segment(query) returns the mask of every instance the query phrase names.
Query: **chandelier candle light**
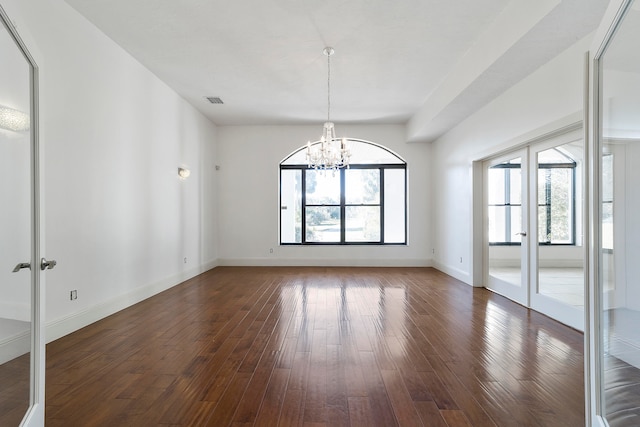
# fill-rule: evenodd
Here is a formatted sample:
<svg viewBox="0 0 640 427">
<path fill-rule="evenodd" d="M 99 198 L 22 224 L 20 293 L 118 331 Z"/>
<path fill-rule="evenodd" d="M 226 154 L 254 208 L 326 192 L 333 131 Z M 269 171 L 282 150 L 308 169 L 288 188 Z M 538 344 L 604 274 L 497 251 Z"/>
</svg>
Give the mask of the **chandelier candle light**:
<svg viewBox="0 0 640 427">
<path fill-rule="evenodd" d="M 15 132 L 22 132 L 30 130 L 30 119 L 29 115 L 21 111 L 11 108 L 0 105 L 0 128 L 3 129 Z"/>
<path fill-rule="evenodd" d="M 313 144 L 309 141 L 307 144 L 307 159 L 309 168 L 335 171 L 344 167 L 348 168 L 351 154 L 347 144 L 347 138 L 336 138 L 335 129 L 334 125 L 330 120 L 330 95 L 331 91 L 330 82 L 330 58 L 334 53 L 334 49 L 330 47 L 326 47 L 323 52 L 327 57 L 328 70 L 327 87 L 327 121 L 324 123 L 322 136 L 319 142 Z"/>
</svg>

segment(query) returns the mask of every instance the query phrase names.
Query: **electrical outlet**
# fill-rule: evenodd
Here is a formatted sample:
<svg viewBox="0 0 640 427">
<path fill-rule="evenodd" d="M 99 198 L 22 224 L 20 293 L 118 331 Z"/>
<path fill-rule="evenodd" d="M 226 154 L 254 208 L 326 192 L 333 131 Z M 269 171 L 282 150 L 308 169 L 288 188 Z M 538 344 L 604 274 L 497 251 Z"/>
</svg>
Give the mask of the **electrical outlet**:
<svg viewBox="0 0 640 427">
<path fill-rule="evenodd" d="M 77 298 L 77 290 L 71 290 L 70 293 L 70 300 L 76 300 Z"/>
<path fill-rule="evenodd" d="M 461 256 L 460 258 L 460 263 L 464 262 L 463 261 L 463 259 Z"/>
<path fill-rule="evenodd" d="M 269 252 L 272 254 L 274 252 L 273 248 L 270 248 Z"/>
<path fill-rule="evenodd" d="M 187 257 L 184 257 L 184 262 L 185 264 L 189 261 L 187 261 Z"/>
</svg>

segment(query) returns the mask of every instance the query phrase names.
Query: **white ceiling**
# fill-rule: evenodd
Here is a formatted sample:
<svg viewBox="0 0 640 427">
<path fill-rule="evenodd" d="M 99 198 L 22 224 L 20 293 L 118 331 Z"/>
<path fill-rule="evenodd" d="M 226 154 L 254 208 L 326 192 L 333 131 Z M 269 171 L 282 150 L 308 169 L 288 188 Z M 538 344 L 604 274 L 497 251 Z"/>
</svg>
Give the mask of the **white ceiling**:
<svg viewBox="0 0 640 427">
<path fill-rule="evenodd" d="M 319 124 L 325 120 L 327 112 L 327 58 L 322 53 L 324 46 L 333 46 L 336 52 L 331 58 L 331 119 L 337 123 L 407 123 L 408 140 L 432 140 L 591 31 L 596 29 L 608 0 L 268 0 L 65 0 L 215 123 L 221 125 Z M 204 96 L 222 97 L 224 105 L 211 105 Z"/>
</svg>

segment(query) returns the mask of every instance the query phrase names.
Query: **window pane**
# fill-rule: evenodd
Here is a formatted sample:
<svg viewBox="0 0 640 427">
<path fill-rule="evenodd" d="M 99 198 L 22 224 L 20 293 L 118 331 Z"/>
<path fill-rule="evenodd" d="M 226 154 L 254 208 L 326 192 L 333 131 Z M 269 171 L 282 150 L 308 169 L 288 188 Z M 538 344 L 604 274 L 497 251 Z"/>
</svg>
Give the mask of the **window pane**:
<svg viewBox="0 0 640 427">
<path fill-rule="evenodd" d="M 614 183 L 613 176 L 613 154 L 604 154 L 602 158 L 602 201 L 613 201 L 613 187 Z"/>
<path fill-rule="evenodd" d="M 336 205 L 340 203 L 340 173 L 334 173 L 330 171 L 306 170 L 306 205 Z"/>
<path fill-rule="evenodd" d="M 322 206 L 320 207 L 306 207 L 306 242 L 340 242 L 340 207 L 330 207 Z"/>
<path fill-rule="evenodd" d="M 602 243 L 602 248 L 608 250 L 613 250 L 613 243 L 614 239 L 613 228 L 613 222 L 614 176 L 613 178 L 614 173 L 613 169 L 614 165 L 614 156 L 610 153 L 605 153 L 602 157 Z"/>
<path fill-rule="evenodd" d="M 522 192 L 521 183 L 521 169 L 519 168 L 517 169 L 509 169 L 510 179 L 509 187 L 510 189 L 510 197 L 509 204 L 521 204 L 521 196 Z"/>
<path fill-rule="evenodd" d="M 345 237 L 347 242 L 380 242 L 380 206 L 348 206 L 346 209 Z"/>
<path fill-rule="evenodd" d="M 301 197 L 302 193 L 301 188 L 301 170 L 281 170 L 281 209 L 280 213 L 281 221 L 281 243 L 302 243 L 301 226 L 302 222 Z"/>
<path fill-rule="evenodd" d="M 565 149 L 557 147 L 538 153 L 538 164 L 546 163 L 538 168 L 538 174 L 538 239 L 540 243 L 563 244 L 574 244 L 574 167 L 565 166 L 569 164 L 575 164 L 574 160 L 564 153 Z"/>
<path fill-rule="evenodd" d="M 380 173 L 379 169 L 349 169 L 345 171 L 345 200 L 346 204 L 380 204 Z"/>
<path fill-rule="evenodd" d="M 538 185 L 537 189 L 538 209 L 538 243 L 551 243 L 551 226 L 549 213 L 550 209 L 551 169 L 547 168 L 538 168 Z M 540 162 L 540 152 L 538 155 L 538 162 Z"/>
<path fill-rule="evenodd" d="M 547 228 L 548 214 L 546 206 L 538 206 L 538 243 L 551 243 L 551 234 L 547 232 Z"/>
<path fill-rule="evenodd" d="M 506 242 L 505 229 L 506 231 L 506 213 L 507 207 L 501 206 L 488 206 L 488 225 L 489 229 L 488 234 L 490 244 L 491 243 Z"/>
<path fill-rule="evenodd" d="M 511 232 L 507 239 L 508 242 L 516 242 L 521 243 L 523 237 L 519 234 L 522 230 L 522 210 L 521 206 L 510 206 L 511 226 Z"/>
<path fill-rule="evenodd" d="M 550 189 L 550 174 L 546 173 L 550 170 L 548 169 L 538 169 L 538 187 L 537 191 L 538 205 L 540 206 L 548 204 L 546 199 L 547 197 L 546 190 L 548 185 Z"/>
<path fill-rule="evenodd" d="M 572 212 L 573 208 L 572 191 L 572 169 L 566 168 L 551 169 L 551 243 L 572 243 Z"/>
<path fill-rule="evenodd" d="M 574 163 L 574 160 L 566 153 L 566 149 L 559 147 L 554 147 L 538 153 L 538 164 L 545 163 Z"/>
<path fill-rule="evenodd" d="M 351 164 L 405 164 L 404 160 L 397 155 L 386 148 L 369 142 L 347 139 L 347 143 L 348 147 L 351 152 Z M 305 146 L 301 147 L 282 161 L 281 165 L 306 165 L 308 164 L 306 143 Z M 311 144 L 317 144 L 317 141 Z"/>
<path fill-rule="evenodd" d="M 352 164 L 355 164 L 355 159 L 360 164 L 402 164 L 405 162 L 395 154 L 388 150 L 377 145 L 364 142 L 349 140 L 348 145 L 352 155 Z"/>
<path fill-rule="evenodd" d="M 488 205 L 504 204 L 506 202 L 505 197 L 505 169 L 499 168 L 490 168 L 488 172 L 489 173 L 488 180 L 489 184 L 488 193 Z"/>
<path fill-rule="evenodd" d="M 406 243 L 406 228 L 405 224 L 406 218 L 405 210 L 406 206 L 405 195 L 405 179 L 406 169 L 385 169 L 384 174 L 384 195 L 385 199 L 384 208 L 384 243 Z"/>
<path fill-rule="evenodd" d="M 602 248 L 605 249 L 613 250 L 613 242 L 614 238 L 613 231 L 613 203 L 609 202 L 602 203 Z"/>
<path fill-rule="evenodd" d="M 521 242 L 521 236 L 516 234 L 521 231 L 521 206 L 488 206 L 489 243 L 517 243 Z"/>
</svg>

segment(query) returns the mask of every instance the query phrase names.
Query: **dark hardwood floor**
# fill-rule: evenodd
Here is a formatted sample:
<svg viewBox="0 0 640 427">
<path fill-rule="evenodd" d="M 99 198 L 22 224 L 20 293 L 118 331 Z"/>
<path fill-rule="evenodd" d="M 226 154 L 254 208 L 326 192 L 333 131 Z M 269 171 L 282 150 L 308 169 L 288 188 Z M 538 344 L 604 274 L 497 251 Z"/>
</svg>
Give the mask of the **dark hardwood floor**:
<svg viewBox="0 0 640 427">
<path fill-rule="evenodd" d="M 253 268 L 219 267 L 47 345 L 46 426 L 195 426 L 288 425 L 303 426 L 584 426 L 583 347 L 582 334 L 484 289 L 473 288 L 431 268 Z"/>
<path fill-rule="evenodd" d="M 29 407 L 30 396 L 29 391 L 30 367 L 30 354 L 27 353 L 8 362 L 0 365 L 0 426 L 4 427 L 15 426 L 19 425 Z"/>
</svg>

